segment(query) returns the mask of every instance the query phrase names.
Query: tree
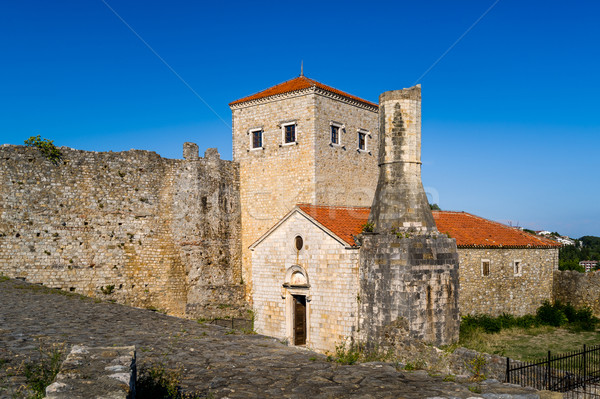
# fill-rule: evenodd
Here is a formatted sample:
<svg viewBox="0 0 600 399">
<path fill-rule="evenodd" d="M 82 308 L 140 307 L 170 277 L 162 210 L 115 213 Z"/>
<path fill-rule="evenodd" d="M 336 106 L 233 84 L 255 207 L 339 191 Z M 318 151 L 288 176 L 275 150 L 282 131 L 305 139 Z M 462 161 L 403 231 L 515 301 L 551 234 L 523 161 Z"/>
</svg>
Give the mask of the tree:
<svg viewBox="0 0 600 399">
<path fill-rule="evenodd" d="M 33 136 L 23 142 L 26 146 L 38 148 L 41 154 L 46 157 L 49 161 L 56 165 L 57 165 L 62 158 L 62 154 L 58 148 L 54 145 L 52 140 L 45 139 L 40 137 L 40 135 L 36 135 L 38 136 Z"/>
</svg>

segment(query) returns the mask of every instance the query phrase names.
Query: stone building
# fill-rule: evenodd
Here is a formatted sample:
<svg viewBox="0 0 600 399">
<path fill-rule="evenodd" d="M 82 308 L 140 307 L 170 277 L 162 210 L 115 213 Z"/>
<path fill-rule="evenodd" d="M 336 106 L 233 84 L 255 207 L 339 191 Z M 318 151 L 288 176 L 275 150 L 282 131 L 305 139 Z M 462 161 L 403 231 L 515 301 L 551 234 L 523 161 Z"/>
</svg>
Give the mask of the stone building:
<svg viewBox="0 0 600 399">
<path fill-rule="evenodd" d="M 312 204 L 366 206 L 371 204 L 377 179 L 378 105 L 320 83 L 304 76 L 300 76 L 229 104 L 232 111 L 233 159 L 240 166 L 240 188 L 242 235 L 242 260 L 243 280 L 246 284 L 247 298 L 251 300 L 252 287 L 250 245 L 281 219 L 298 203 L 304 202 Z"/>
<path fill-rule="evenodd" d="M 296 340 L 293 318 L 298 310 L 305 311 L 306 344 L 315 349 L 332 350 L 335 344 L 348 339 L 360 339 L 359 322 L 360 305 L 362 300 L 359 261 L 361 247 L 357 239 L 369 219 L 370 207 L 334 207 L 299 204 L 251 247 L 253 255 L 254 305 L 256 312 L 256 328 L 258 332 L 287 340 L 291 343 L 302 344 L 304 340 Z M 532 235 L 517 229 L 464 212 L 434 211 L 433 215 L 438 231 L 456 239 L 459 259 L 459 308 L 461 314 L 489 314 L 498 315 L 504 312 L 518 315 L 531 314 L 546 300 L 552 300 L 552 274 L 558 267 L 558 248 L 556 242 Z M 293 307 L 293 295 L 307 297 L 306 309 Z M 301 237 L 302 245 L 296 248 L 296 237 Z"/>
<path fill-rule="evenodd" d="M 460 263 L 460 314 L 489 314 L 497 316 L 503 313 L 518 315 L 532 314 L 545 300 L 552 300 L 553 273 L 558 269 L 558 253 L 561 245 L 555 241 L 538 236 L 464 212 L 433 211 L 433 214 L 439 231 L 445 233 L 456 239 Z"/>
</svg>

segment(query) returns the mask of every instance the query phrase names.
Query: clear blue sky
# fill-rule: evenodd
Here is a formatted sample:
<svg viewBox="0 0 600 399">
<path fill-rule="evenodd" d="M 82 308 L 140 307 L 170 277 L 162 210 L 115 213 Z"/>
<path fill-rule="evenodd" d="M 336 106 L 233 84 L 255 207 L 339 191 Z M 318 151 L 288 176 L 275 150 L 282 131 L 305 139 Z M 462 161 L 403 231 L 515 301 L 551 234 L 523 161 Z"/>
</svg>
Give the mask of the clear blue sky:
<svg viewBox="0 0 600 399">
<path fill-rule="evenodd" d="M 231 114 L 227 103 L 297 76 L 303 59 L 306 76 L 375 102 L 380 92 L 423 84 L 423 180 L 434 201 L 444 209 L 467 211 L 484 217 L 536 229 L 546 229 L 573 236 L 600 235 L 600 190 L 598 182 L 600 138 L 599 100 L 600 86 L 600 1 L 519 1 L 515 0 L 339 2 L 318 1 L 272 2 L 123 1 L 119 0 L 39 1 L 22 0 L 2 3 L 0 19 L 0 143 L 21 144 L 28 137 L 39 134 L 67 147 L 98 151 L 138 149 L 153 150 L 165 157 L 180 158 L 183 141 L 197 142 L 202 150 L 217 146 L 224 159 L 231 159 Z"/>
</svg>

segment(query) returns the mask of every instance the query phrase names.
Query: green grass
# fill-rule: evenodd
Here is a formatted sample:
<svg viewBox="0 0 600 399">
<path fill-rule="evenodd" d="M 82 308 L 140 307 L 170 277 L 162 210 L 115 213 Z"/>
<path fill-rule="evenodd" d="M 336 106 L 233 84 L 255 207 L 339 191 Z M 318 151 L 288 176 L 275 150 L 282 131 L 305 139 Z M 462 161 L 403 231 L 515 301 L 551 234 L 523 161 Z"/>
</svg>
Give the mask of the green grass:
<svg viewBox="0 0 600 399">
<path fill-rule="evenodd" d="M 38 351 L 41 357 L 35 361 L 31 361 L 24 364 L 23 373 L 27 382 L 27 386 L 33 393 L 30 399 L 41 399 L 45 397 L 45 393 L 46 387 L 52 383 L 59 371 L 60 366 L 65 355 L 64 345 L 57 344 L 46 346 L 41 342 Z"/>
<path fill-rule="evenodd" d="M 584 344 L 589 345 L 596 345 L 600 343 L 600 330 L 592 331 L 574 331 L 569 329 L 549 326 L 539 326 L 531 328 L 525 328 L 515 327 L 502 330 L 496 333 L 486 333 L 483 328 L 476 328 L 468 334 L 461 334 L 459 345 L 476 351 L 505 356 L 518 360 L 530 361 L 547 356 L 549 350 L 554 354 L 572 351 L 581 350 Z"/>
</svg>

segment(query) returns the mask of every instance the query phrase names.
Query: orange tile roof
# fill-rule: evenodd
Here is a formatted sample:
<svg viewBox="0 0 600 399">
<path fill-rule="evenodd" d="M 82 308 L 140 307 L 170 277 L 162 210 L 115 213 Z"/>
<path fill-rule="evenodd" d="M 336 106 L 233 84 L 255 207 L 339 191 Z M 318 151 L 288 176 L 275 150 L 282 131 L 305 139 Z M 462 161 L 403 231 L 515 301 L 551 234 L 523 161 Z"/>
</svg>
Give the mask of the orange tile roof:
<svg viewBox="0 0 600 399">
<path fill-rule="evenodd" d="M 279 84 L 257 93 L 229 103 L 229 106 L 249 101 L 286 93 L 302 90 L 311 87 L 317 87 L 323 90 L 349 98 L 372 106 L 378 107 L 378 104 L 373 103 L 344 92 L 303 76 L 300 76 Z"/>
<path fill-rule="evenodd" d="M 543 248 L 560 247 L 560 243 L 522 231 L 518 229 L 464 212 L 442 211 L 432 211 L 439 232 L 448 234 L 457 241 L 457 246 L 463 248 L 492 247 L 523 248 Z M 363 226 L 367 223 L 370 209 L 366 207 L 347 207 L 317 206 L 305 204 L 298 204 L 300 209 L 351 246 L 357 246 L 354 237 L 362 232 Z"/>
<path fill-rule="evenodd" d="M 455 238 L 459 247 L 504 247 L 521 248 L 534 247 L 538 248 L 549 247 L 561 247 L 560 243 L 525 232 L 517 228 L 510 227 L 506 225 L 463 212 L 439 211 L 432 211 L 438 230 L 442 233 L 448 233 L 450 237 Z"/>
<path fill-rule="evenodd" d="M 353 236 L 360 234 L 364 226 L 367 222 L 370 211 L 370 208 L 364 207 L 346 207 L 324 206 L 317 206 L 306 204 L 299 204 L 298 207 L 307 214 L 347 243 L 352 246 L 356 246 Z"/>
</svg>

